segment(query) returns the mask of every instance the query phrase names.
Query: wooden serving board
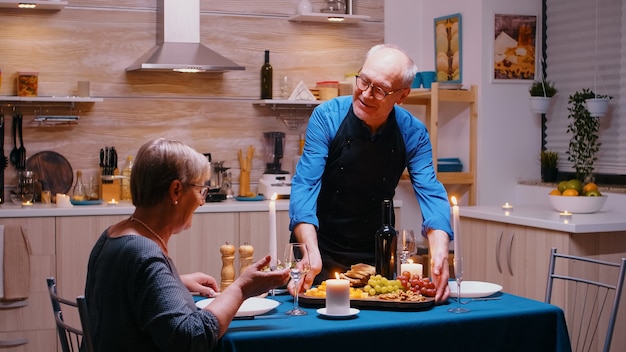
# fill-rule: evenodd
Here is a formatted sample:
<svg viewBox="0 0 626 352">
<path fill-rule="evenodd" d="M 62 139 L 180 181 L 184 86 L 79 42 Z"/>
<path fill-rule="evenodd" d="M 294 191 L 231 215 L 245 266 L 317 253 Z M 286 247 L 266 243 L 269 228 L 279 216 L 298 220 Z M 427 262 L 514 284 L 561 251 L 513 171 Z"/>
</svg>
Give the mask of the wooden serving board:
<svg viewBox="0 0 626 352">
<path fill-rule="evenodd" d="M 426 297 L 426 301 L 419 301 L 415 302 L 411 301 L 405 301 L 385 300 L 375 297 L 359 299 L 350 299 L 350 306 L 354 308 L 364 309 L 385 310 L 396 310 L 417 311 L 430 309 L 434 304 L 434 297 Z M 325 298 L 321 297 L 313 297 L 300 293 L 298 297 L 299 304 L 305 307 L 325 307 Z"/>
<path fill-rule="evenodd" d="M 27 163 L 27 169 L 34 172 L 35 180 L 44 183 L 42 186 L 50 190 L 53 196 L 59 193 L 64 194 L 68 194 L 73 184 L 73 171 L 71 166 L 67 159 L 58 153 L 51 151 L 43 151 L 35 154 L 28 158 Z"/>
</svg>

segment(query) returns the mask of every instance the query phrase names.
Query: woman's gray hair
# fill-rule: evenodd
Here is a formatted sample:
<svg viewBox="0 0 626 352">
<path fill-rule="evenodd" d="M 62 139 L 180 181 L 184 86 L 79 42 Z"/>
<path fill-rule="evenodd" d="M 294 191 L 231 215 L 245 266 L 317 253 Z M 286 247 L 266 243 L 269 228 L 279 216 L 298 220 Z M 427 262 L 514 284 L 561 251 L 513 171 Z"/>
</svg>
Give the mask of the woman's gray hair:
<svg viewBox="0 0 626 352">
<path fill-rule="evenodd" d="M 131 173 L 130 184 L 133 205 L 140 207 L 150 207 L 162 201 L 167 195 L 171 182 L 178 179 L 186 186 L 191 183 L 199 184 L 208 180 L 210 176 L 210 165 L 207 158 L 192 148 L 179 141 L 158 138 L 146 142 L 139 150 L 135 159 Z"/>
<path fill-rule="evenodd" d="M 406 51 L 397 45 L 393 44 L 378 44 L 369 49 L 366 55 L 366 59 L 373 53 L 381 49 L 393 49 L 398 51 L 403 54 L 406 58 L 407 64 L 403 71 L 402 80 L 402 86 L 406 88 L 411 87 L 418 69 L 411 57 L 410 57 Z"/>
</svg>

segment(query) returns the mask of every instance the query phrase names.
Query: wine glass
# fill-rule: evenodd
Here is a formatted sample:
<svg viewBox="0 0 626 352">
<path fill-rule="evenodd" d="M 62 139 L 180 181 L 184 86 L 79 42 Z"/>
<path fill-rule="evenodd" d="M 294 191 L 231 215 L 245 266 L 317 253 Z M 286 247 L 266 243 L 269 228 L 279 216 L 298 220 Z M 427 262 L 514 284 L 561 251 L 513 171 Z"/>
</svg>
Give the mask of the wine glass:
<svg viewBox="0 0 626 352">
<path fill-rule="evenodd" d="M 462 313 L 469 312 L 469 309 L 461 307 L 461 286 L 463 275 L 463 260 L 462 256 L 455 254 L 453 264 L 454 262 L 454 268 L 457 285 L 457 306 L 448 309 L 449 312 L 456 313 Z"/>
<path fill-rule="evenodd" d="M 286 247 L 285 251 L 284 262 L 283 264 L 290 269 L 290 275 L 292 279 L 294 287 L 294 301 L 293 308 L 285 313 L 288 315 L 292 315 L 296 316 L 307 315 L 307 312 L 299 308 L 298 299 L 298 295 L 300 284 L 300 278 L 304 277 L 310 268 L 309 258 L 306 244 L 298 243 L 289 243 Z"/>
<path fill-rule="evenodd" d="M 416 253 L 416 241 L 415 236 L 413 230 L 401 230 L 398 235 L 397 244 L 397 250 L 399 258 L 399 263 L 407 263 L 410 256 Z"/>
</svg>

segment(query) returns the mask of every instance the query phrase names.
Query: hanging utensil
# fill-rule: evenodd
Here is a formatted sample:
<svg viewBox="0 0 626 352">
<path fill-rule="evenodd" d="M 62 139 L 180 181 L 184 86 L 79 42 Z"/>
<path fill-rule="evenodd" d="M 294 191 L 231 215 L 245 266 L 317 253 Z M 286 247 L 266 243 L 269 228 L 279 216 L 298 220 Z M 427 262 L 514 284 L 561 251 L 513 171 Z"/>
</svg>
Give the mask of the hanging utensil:
<svg viewBox="0 0 626 352">
<path fill-rule="evenodd" d="M 19 165 L 18 169 L 23 170 L 26 168 L 26 150 L 24 146 L 23 141 L 22 126 L 23 118 L 22 114 L 18 114 L 18 133 L 20 142 L 19 153 Z"/>
<path fill-rule="evenodd" d="M 10 161 L 16 168 L 18 167 L 19 159 L 19 151 L 17 145 L 16 133 L 17 129 L 17 114 L 14 112 L 12 115 L 12 137 L 14 146 L 10 153 Z"/>
</svg>

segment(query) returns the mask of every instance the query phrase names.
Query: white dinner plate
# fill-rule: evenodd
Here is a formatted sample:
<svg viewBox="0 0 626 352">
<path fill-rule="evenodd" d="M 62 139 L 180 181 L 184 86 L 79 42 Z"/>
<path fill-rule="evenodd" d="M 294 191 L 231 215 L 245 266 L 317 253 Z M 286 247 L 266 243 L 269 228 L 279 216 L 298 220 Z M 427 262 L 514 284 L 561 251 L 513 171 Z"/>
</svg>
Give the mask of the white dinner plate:
<svg viewBox="0 0 626 352">
<path fill-rule="evenodd" d="M 462 281 L 461 286 L 461 298 L 474 298 L 485 297 L 493 294 L 502 290 L 502 286 L 492 283 L 476 281 Z M 458 297 L 457 288 L 457 281 L 449 281 L 450 297 Z"/>
<path fill-rule="evenodd" d="M 244 301 L 235 315 L 236 317 L 247 316 L 254 316 L 258 315 L 263 314 L 275 308 L 279 305 L 279 302 L 275 300 L 257 297 L 251 297 Z M 204 308 L 215 299 L 213 298 L 208 298 L 196 302 L 196 306 L 200 308 Z"/>
<path fill-rule="evenodd" d="M 322 317 L 332 319 L 343 319 L 350 318 L 357 315 L 360 311 L 359 309 L 354 308 L 350 308 L 349 312 L 346 314 L 328 314 L 326 310 L 326 308 L 319 308 L 318 310 L 317 308 L 317 313 L 321 315 Z"/>
</svg>

